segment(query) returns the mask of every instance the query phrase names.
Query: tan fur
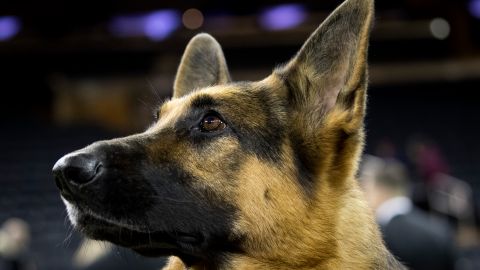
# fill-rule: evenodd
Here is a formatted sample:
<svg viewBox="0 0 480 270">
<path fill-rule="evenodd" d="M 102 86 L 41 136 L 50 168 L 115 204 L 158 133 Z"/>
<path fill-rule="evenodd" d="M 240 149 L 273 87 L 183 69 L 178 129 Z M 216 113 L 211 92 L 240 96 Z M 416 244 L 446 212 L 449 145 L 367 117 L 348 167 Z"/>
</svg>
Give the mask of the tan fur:
<svg viewBox="0 0 480 270">
<path fill-rule="evenodd" d="M 347 0 L 331 14 L 308 39 L 297 54 L 286 64 L 274 70 L 270 76 L 258 82 L 231 82 L 221 47 L 211 35 L 203 34 L 194 37 L 187 47 L 178 70 L 172 99 L 159 106 L 157 121 L 143 133 L 116 139 L 98 142 L 63 157 L 54 166 L 55 181 L 65 199 L 73 223 L 89 237 L 113 242 L 149 256 L 174 255 L 164 269 L 177 270 L 187 268 L 200 270 L 255 269 L 405 269 L 385 248 L 376 224 L 359 188 L 355 176 L 364 142 L 363 122 L 366 102 L 368 37 L 373 18 L 373 0 Z M 82 195 L 81 200 L 71 200 L 76 196 L 72 189 Z"/>
<path fill-rule="evenodd" d="M 170 258 L 169 256 L 167 263 L 162 269 L 165 270 L 184 270 L 188 268 L 184 265 L 184 264 L 178 257 L 172 256 Z"/>
<path fill-rule="evenodd" d="M 230 157 L 243 151 L 239 142 L 229 137 L 216 140 L 200 153 L 185 143 L 171 148 L 173 159 L 184 164 L 184 169 L 199 180 L 193 184 L 196 188 L 238 207 L 232 235 L 245 237 L 241 254 L 227 253 L 220 269 L 402 269 L 401 265 L 393 259 L 384 246 L 376 224 L 359 188 L 355 176 L 364 141 L 363 122 L 365 111 L 367 76 L 366 66 L 368 37 L 373 15 L 373 0 L 347 0 L 330 18 L 338 16 L 346 20 L 353 20 L 351 16 L 361 16 L 361 24 L 358 33 L 345 33 L 346 40 L 323 40 L 320 31 L 326 31 L 321 25 L 293 60 L 264 80 L 250 85 L 250 91 L 267 91 L 270 97 L 284 101 L 294 91 L 294 100 L 291 111 L 273 110 L 289 132 L 281 143 L 280 162 L 273 164 L 250 153 L 243 153 L 240 167 L 233 180 L 225 169 L 236 164 L 228 164 Z M 269 121 L 261 111 L 261 106 L 243 101 L 238 95 L 242 90 L 240 85 L 222 85 L 229 80 L 223 55 L 218 52 L 217 43 L 202 35 L 190 43 L 180 66 L 175 87 L 175 98 L 161 107 L 162 119 L 149 130 L 156 133 L 172 125 L 186 113 L 191 102 L 202 95 L 208 95 L 229 105 L 222 110 L 229 118 L 242 117 L 245 127 L 263 129 Z M 205 39 L 216 53 L 220 68 L 219 80 L 211 82 L 211 87 L 193 88 L 183 78 L 195 69 L 190 63 L 192 51 L 205 47 Z M 301 186 L 298 181 L 299 168 L 295 164 L 296 152 L 295 147 L 299 147 L 313 165 L 311 193 Z M 342 53 L 330 63 L 330 54 L 324 59 L 316 55 L 313 47 L 318 40 L 336 50 L 340 45 Z M 167 269 L 184 269 L 184 265 L 175 259 L 170 262 Z M 202 262 L 191 269 L 204 269 L 206 264 Z M 335 24 L 334 19 L 327 20 L 324 27 Z M 159 151 L 153 146 L 152 157 Z M 340 29 L 350 29 L 341 24 Z M 349 13 L 353 8 L 358 14 Z M 291 81 L 290 87 L 283 81 Z"/>
</svg>

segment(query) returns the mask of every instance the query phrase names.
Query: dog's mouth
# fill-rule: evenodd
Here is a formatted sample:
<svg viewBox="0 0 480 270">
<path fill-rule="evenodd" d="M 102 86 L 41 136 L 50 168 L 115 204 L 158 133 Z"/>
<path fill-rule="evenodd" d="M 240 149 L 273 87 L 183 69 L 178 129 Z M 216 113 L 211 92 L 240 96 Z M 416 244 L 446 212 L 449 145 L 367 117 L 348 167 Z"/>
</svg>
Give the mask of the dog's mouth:
<svg viewBox="0 0 480 270">
<path fill-rule="evenodd" d="M 113 243 L 133 250 L 141 255 L 149 257 L 174 256 L 181 258 L 183 262 L 190 265 L 201 260 L 202 256 L 201 250 L 206 238 L 200 233 L 189 233 L 176 231 L 166 232 L 161 232 L 157 231 L 147 232 L 136 230 L 97 218 L 91 215 L 79 213 L 77 217 L 77 228 L 90 238 L 97 240 L 108 241 Z"/>
</svg>

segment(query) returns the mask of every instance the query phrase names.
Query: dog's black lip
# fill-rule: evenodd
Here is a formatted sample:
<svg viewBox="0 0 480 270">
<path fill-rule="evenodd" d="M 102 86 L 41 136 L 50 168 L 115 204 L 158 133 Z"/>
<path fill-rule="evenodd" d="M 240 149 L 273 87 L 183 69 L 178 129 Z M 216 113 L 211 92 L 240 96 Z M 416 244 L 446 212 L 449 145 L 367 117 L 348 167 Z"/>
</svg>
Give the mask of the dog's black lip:
<svg viewBox="0 0 480 270">
<path fill-rule="evenodd" d="M 134 230 L 114 223 L 99 219 L 80 210 L 78 221 L 78 228 L 90 238 L 103 241 L 109 241 L 120 246 L 131 249 L 144 256 L 151 257 L 167 256 L 174 255 L 190 262 L 198 261 L 201 257 L 191 252 L 191 249 L 202 245 L 205 238 L 199 233 L 191 233 L 175 231 L 170 232 L 141 230 Z"/>
<path fill-rule="evenodd" d="M 150 243 L 134 245 L 130 246 L 129 248 L 136 250 L 144 250 L 163 249 L 175 249 L 177 248 L 175 245 L 167 243 L 163 243 L 161 242 L 159 243 Z"/>
<path fill-rule="evenodd" d="M 186 244 L 195 245 L 200 245 L 204 240 L 202 235 L 200 234 L 181 233 L 177 232 L 174 237 L 177 241 L 182 242 Z"/>
<path fill-rule="evenodd" d="M 66 200 L 69 202 L 73 202 L 74 200 L 73 195 L 72 197 L 69 193 L 61 192 L 60 191 L 61 196 Z"/>
</svg>

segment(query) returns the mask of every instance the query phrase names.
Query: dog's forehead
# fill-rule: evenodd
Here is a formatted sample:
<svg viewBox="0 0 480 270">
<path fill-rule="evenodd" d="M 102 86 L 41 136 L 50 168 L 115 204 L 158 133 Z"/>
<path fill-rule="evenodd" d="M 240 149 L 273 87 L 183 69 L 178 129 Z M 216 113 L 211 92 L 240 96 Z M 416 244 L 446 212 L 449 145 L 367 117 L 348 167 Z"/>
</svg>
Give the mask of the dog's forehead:
<svg viewBox="0 0 480 270">
<path fill-rule="evenodd" d="M 175 122 L 184 115 L 187 109 L 188 105 L 187 97 L 178 98 L 172 99 L 160 105 L 159 112 L 159 120 L 148 130 L 156 130 L 165 128 L 172 127 Z"/>
<path fill-rule="evenodd" d="M 175 123 L 186 116 L 192 107 L 205 105 L 206 106 L 212 106 L 215 104 L 210 104 L 206 101 L 211 100 L 211 103 L 220 104 L 228 106 L 225 102 L 228 103 L 228 100 L 236 98 L 239 94 L 252 88 L 251 83 L 244 83 L 240 84 L 234 84 L 214 86 L 197 90 L 190 94 L 177 98 L 173 98 L 160 105 L 159 111 L 160 117 L 157 123 L 149 129 L 154 130 L 173 127 Z"/>
<path fill-rule="evenodd" d="M 235 98 L 239 94 L 252 88 L 253 88 L 253 83 L 248 82 L 242 83 L 235 83 L 224 85 L 219 85 L 205 88 L 199 91 L 195 92 L 189 96 L 191 103 L 195 103 L 196 99 L 200 98 L 204 96 L 209 96 L 216 100 L 227 100 L 230 98 Z"/>
</svg>

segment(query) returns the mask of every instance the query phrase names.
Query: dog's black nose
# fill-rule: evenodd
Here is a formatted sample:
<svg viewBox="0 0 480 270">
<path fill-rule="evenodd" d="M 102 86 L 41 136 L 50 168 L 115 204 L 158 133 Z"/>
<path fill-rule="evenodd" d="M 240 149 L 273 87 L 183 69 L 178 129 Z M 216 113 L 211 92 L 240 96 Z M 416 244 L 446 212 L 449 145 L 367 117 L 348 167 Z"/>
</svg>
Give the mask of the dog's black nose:
<svg viewBox="0 0 480 270">
<path fill-rule="evenodd" d="M 99 173 L 101 169 L 102 165 L 100 161 L 92 155 L 84 153 L 80 153 L 78 154 L 70 154 L 63 157 L 57 161 L 53 168 L 53 172 L 57 186 L 63 191 L 66 189 L 64 185 L 71 186 L 79 186 L 87 184 L 94 181 L 96 177 Z"/>
</svg>

